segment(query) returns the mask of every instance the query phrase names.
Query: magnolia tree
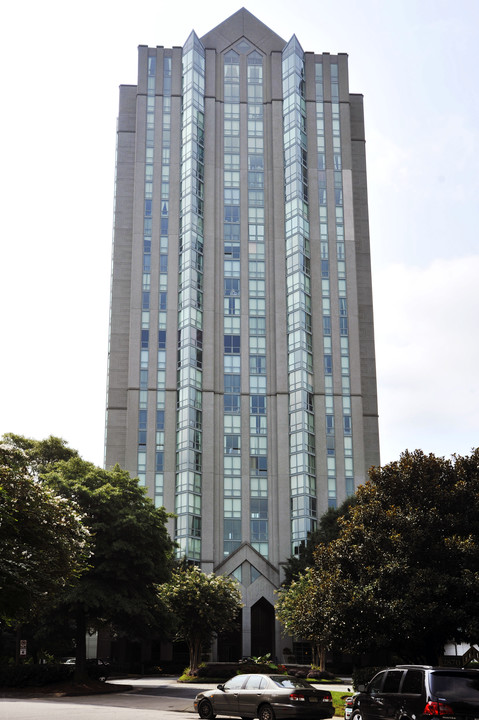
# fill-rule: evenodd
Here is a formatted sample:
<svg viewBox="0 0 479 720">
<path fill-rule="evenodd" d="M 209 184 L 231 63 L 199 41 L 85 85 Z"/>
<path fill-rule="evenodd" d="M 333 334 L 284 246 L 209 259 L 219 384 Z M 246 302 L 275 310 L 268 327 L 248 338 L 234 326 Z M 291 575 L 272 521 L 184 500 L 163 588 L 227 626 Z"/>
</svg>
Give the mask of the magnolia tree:
<svg viewBox="0 0 479 720">
<path fill-rule="evenodd" d="M 449 460 L 417 451 L 403 453 L 398 461 L 370 471 L 370 480 L 357 490 L 355 505 L 339 520 L 340 532 L 336 540 L 318 545 L 311 570 L 297 583 L 280 595 L 278 615 L 290 630 L 335 649 L 353 652 L 389 651 L 405 661 L 437 663 L 446 642 L 454 640 L 475 643 L 479 641 L 479 464 L 479 449 L 467 457 L 455 457 Z M 303 624 L 296 607 L 303 607 L 305 614 Z"/>
</svg>

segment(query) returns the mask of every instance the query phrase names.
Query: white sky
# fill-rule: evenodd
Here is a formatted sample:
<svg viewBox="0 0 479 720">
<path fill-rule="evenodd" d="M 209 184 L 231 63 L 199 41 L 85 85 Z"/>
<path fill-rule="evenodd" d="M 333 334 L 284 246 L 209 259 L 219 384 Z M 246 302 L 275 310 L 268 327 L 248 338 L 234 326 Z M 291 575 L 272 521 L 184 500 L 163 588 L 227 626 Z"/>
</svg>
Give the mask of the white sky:
<svg viewBox="0 0 479 720">
<path fill-rule="evenodd" d="M 382 463 L 398 459 L 402 450 L 419 448 L 439 455 L 466 454 L 479 444 L 479 340 L 478 329 L 479 305 L 479 124 L 479 4 L 478 0 L 256 0 L 245 7 L 287 41 L 294 32 L 305 51 L 349 53 L 351 91 L 365 95 L 366 129 Z M 0 292 L 3 346 L 0 355 L 0 434 L 10 431 L 38 438 L 53 434 L 65 438 L 84 458 L 102 465 L 103 451 L 116 123 L 119 84 L 136 84 L 137 45 L 182 46 L 193 28 L 200 37 L 242 7 L 236 2 L 85 0 L 77 5 L 56 0 L 26 0 L 3 8 L 0 38 L 3 98 L 1 121 L 0 194 L 1 199 Z"/>
</svg>

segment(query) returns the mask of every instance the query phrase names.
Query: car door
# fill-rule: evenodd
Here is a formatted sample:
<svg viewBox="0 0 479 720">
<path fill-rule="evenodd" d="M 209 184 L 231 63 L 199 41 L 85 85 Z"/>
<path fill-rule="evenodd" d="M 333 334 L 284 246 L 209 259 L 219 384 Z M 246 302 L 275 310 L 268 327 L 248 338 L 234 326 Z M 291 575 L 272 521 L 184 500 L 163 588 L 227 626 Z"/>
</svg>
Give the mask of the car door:
<svg viewBox="0 0 479 720">
<path fill-rule="evenodd" d="M 245 687 L 238 692 L 238 702 L 239 714 L 243 717 L 249 717 L 254 718 L 257 714 L 257 709 L 261 699 L 264 690 L 268 684 L 268 679 L 262 675 L 252 674 L 248 677 Z"/>
<path fill-rule="evenodd" d="M 402 696 L 399 692 L 401 681 L 405 671 L 400 669 L 392 669 L 387 671 L 387 674 L 383 684 L 381 695 L 382 699 L 380 720 L 390 720 L 398 716 L 398 712 L 402 704 Z"/>
<path fill-rule="evenodd" d="M 225 714 L 238 715 L 238 700 L 240 691 L 248 676 L 244 675 L 239 675 L 232 678 L 225 683 L 222 690 L 215 693 L 214 698 L 214 710 L 216 714 Z"/>
<path fill-rule="evenodd" d="M 369 682 L 365 691 L 361 693 L 358 699 L 357 707 L 361 714 L 363 720 L 378 720 L 383 717 L 382 704 L 382 698 L 381 694 L 383 685 L 386 675 L 386 671 L 382 671 L 373 677 L 373 679 Z"/>
</svg>

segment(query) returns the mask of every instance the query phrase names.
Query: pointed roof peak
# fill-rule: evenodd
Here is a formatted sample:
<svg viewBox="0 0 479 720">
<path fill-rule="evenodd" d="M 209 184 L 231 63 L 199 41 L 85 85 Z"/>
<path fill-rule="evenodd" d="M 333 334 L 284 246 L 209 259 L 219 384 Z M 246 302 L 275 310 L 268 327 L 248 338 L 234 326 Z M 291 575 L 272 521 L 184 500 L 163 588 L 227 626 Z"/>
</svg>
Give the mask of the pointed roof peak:
<svg viewBox="0 0 479 720">
<path fill-rule="evenodd" d="M 243 7 L 221 23 L 201 38 L 201 42 L 205 48 L 212 48 L 219 52 L 221 52 L 243 37 L 247 38 L 250 42 L 267 52 L 276 51 L 282 51 L 286 42 L 245 8 Z"/>
</svg>

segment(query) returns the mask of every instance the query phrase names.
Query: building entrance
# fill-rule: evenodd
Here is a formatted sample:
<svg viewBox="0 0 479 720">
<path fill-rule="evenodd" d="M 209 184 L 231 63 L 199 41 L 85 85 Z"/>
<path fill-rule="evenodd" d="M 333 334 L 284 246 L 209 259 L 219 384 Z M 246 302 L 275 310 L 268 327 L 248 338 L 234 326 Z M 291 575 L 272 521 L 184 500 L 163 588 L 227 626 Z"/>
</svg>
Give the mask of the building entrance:
<svg viewBox="0 0 479 720">
<path fill-rule="evenodd" d="M 275 617 L 273 605 L 264 598 L 261 598 L 258 602 L 253 605 L 251 609 L 251 654 L 254 656 L 261 656 L 271 652 L 271 658 L 275 658 Z"/>
</svg>

